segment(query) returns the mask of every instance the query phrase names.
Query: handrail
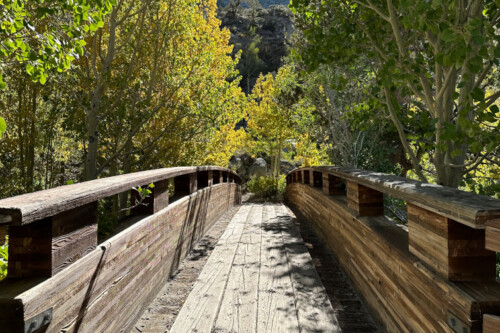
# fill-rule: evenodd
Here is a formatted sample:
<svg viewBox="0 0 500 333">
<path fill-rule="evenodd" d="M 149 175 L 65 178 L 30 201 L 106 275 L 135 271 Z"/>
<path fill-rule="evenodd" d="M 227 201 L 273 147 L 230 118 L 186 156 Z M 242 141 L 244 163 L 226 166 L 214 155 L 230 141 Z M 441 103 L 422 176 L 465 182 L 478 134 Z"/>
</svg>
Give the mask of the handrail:
<svg viewBox="0 0 500 333">
<path fill-rule="evenodd" d="M 500 252 L 500 200 L 438 185 L 428 184 L 391 175 L 367 171 L 326 166 L 293 169 L 286 177 L 287 185 L 284 196 L 287 203 L 308 220 L 330 248 L 379 318 L 390 331 L 429 331 L 480 332 L 499 325 L 500 320 L 500 284 L 496 279 L 496 252 Z M 384 214 L 384 193 L 407 202 L 407 228 L 402 228 Z"/>
<path fill-rule="evenodd" d="M 224 213 L 241 202 L 240 176 L 228 169 L 211 166 L 160 169 L 117 176 L 57 188 L 0 200 L 0 211 L 4 216 L 4 223 L 0 227 L 6 226 L 5 219 L 10 216 L 8 277 L 0 283 L 0 331 L 8 333 L 43 331 L 49 333 L 63 330 L 91 332 L 109 332 L 128 331 L 190 250 Z M 127 227 L 102 243 L 97 245 L 97 200 L 130 190 L 131 203 L 130 214 L 123 222 Z M 139 195 L 134 187 L 154 183 L 151 193 L 138 205 L 133 205 Z"/>
<path fill-rule="evenodd" d="M 195 167 L 191 166 L 189 167 L 175 167 L 144 171 L 98 179 L 54 188 L 21 195 L 0 200 L 0 223 L 9 223 L 12 225 L 24 225 L 95 201 L 109 196 L 129 190 L 135 186 L 144 185 L 179 176 L 204 171 L 222 171 L 230 173 L 240 182 L 239 176 L 232 170 L 220 167 L 212 166 Z"/>
<path fill-rule="evenodd" d="M 457 189 L 434 184 L 425 183 L 407 178 L 376 172 L 338 167 L 324 166 L 301 168 L 290 171 L 289 175 L 300 170 L 311 170 L 320 172 L 324 172 L 342 179 L 349 180 L 373 189 L 390 195 L 452 219 L 475 229 L 485 229 L 485 221 L 500 218 L 500 200 L 489 197 L 463 191 Z"/>
</svg>

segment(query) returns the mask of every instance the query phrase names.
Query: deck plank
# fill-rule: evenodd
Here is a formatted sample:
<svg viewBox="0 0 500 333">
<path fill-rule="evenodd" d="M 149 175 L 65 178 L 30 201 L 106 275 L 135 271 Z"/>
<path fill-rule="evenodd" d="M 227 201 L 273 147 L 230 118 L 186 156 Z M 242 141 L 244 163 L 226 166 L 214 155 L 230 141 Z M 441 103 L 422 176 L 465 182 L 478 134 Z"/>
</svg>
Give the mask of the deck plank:
<svg viewBox="0 0 500 333">
<path fill-rule="evenodd" d="M 206 264 L 179 314 L 170 331 L 171 333 L 178 332 L 210 332 L 218 311 L 218 306 L 222 298 L 227 281 L 238 245 L 251 208 L 250 206 L 243 206 L 237 213 L 222 236 Z"/>
<path fill-rule="evenodd" d="M 281 236 L 281 226 L 275 212 L 274 205 L 265 205 L 264 212 L 263 231 L 261 249 L 261 270 L 259 284 L 258 314 L 257 323 L 258 327 L 256 332 L 291 332 L 300 332 L 293 294 L 293 290 L 290 276 L 288 270 L 288 265 L 283 240 Z"/>
<path fill-rule="evenodd" d="M 170 332 L 218 332 L 222 333 L 245 332 L 261 333 L 270 332 L 341 332 L 332 307 L 306 248 L 288 210 L 284 205 L 262 204 L 242 205 L 229 225 L 208 261 L 179 314 Z"/>
<path fill-rule="evenodd" d="M 277 215 L 284 227 L 282 234 L 289 266 L 294 293 L 296 300 L 297 315 L 301 332 L 341 332 L 340 327 L 325 289 L 315 268 L 310 255 L 297 228 L 292 223 L 290 214 L 285 206 L 278 206 Z"/>
<path fill-rule="evenodd" d="M 229 278 L 226 290 L 215 326 L 215 331 L 219 332 L 256 332 L 258 285 L 261 261 L 260 257 L 262 229 L 262 218 L 263 210 L 261 204 L 253 208 L 249 217 L 249 221 L 246 226 L 236 253 L 235 258 Z"/>
</svg>

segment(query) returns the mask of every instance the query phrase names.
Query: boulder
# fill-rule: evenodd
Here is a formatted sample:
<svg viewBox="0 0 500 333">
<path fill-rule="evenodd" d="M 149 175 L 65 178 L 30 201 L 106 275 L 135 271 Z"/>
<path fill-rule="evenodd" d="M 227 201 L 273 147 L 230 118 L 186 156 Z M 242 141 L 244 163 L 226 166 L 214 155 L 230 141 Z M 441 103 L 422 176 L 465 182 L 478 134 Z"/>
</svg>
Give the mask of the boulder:
<svg viewBox="0 0 500 333">
<path fill-rule="evenodd" d="M 258 177 L 262 176 L 266 176 L 267 172 L 267 165 L 266 161 L 262 158 L 257 158 L 250 166 L 248 169 L 248 178 Z"/>
</svg>

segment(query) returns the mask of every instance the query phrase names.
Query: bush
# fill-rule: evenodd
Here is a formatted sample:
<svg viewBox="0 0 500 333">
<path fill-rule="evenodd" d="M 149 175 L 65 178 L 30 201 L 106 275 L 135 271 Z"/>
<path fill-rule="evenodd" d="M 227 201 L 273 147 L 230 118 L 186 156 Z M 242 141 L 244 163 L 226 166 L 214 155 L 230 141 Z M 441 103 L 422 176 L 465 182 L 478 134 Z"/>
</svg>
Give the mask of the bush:
<svg viewBox="0 0 500 333">
<path fill-rule="evenodd" d="M 0 280 L 4 279 L 7 275 L 8 257 L 8 237 L 5 244 L 1 246 L 0 247 Z"/>
<path fill-rule="evenodd" d="M 262 176 L 255 178 L 250 179 L 247 184 L 248 191 L 255 194 L 255 198 L 269 200 L 277 201 L 282 199 L 282 196 L 285 190 L 286 185 L 285 176 L 281 174 L 277 180 L 269 176 Z"/>
</svg>

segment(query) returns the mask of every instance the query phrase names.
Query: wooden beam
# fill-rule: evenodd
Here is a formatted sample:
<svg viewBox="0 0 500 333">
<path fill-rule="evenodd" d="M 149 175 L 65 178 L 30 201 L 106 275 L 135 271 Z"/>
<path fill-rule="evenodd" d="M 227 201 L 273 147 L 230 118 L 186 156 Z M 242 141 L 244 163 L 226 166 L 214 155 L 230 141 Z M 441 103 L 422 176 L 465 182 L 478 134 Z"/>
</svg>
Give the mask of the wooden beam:
<svg viewBox="0 0 500 333">
<path fill-rule="evenodd" d="M 372 216 L 383 215 L 383 193 L 380 192 L 354 182 L 349 180 L 347 182 L 347 203 L 348 207 L 354 210 L 361 216 Z"/>
<path fill-rule="evenodd" d="M 437 272 L 450 281 L 494 281 L 496 276 L 495 267 L 496 258 L 494 252 L 485 249 L 485 231 L 471 228 L 445 217 L 408 203 L 407 207 L 408 212 L 409 246 L 410 251 Z"/>
<path fill-rule="evenodd" d="M 212 166 L 206 167 L 180 167 L 160 169 L 138 172 L 110 177 L 69 185 L 62 186 L 42 191 L 25 194 L 18 196 L 0 200 L 0 224 L 8 223 L 11 225 L 23 225 L 49 217 L 53 216 L 59 213 L 123 192 L 128 191 L 133 187 L 143 184 L 155 183 L 162 180 L 188 174 L 195 173 L 196 171 L 223 170 L 235 177 L 239 177 L 234 171 L 224 168 Z"/>
<path fill-rule="evenodd" d="M 9 245 L 8 278 L 14 278 L 29 277 L 33 276 L 46 277 L 53 276 L 96 248 L 97 244 L 97 201 L 85 205 L 24 226 L 11 226 L 9 230 Z"/>
<path fill-rule="evenodd" d="M 323 173 L 323 192 L 328 195 L 346 195 L 346 191 L 343 188 L 343 182 L 341 178 L 332 175 L 327 173 Z"/>
<path fill-rule="evenodd" d="M 392 175 L 369 171 L 325 166 L 326 167 L 313 167 L 314 170 L 325 172 L 344 179 L 349 180 L 368 187 L 378 191 L 417 205 L 424 208 L 476 229 L 485 229 L 484 222 L 496 219 L 500 219 L 500 201 L 491 197 L 476 194 L 434 184 L 425 183 L 405 178 Z"/>
<path fill-rule="evenodd" d="M 493 220 L 485 223 L 485 248 L 492 251 L 499 252 L 500 252 L 500 220 Z"/>
<path fill-rule="evenodd" d="M 492 315 L 488 314 L 484 314 L 483 317 L 483 333 L 498 333 L 500 330 L 500 316 Z"/>
<path fill-rule="evenodd" d="M 24 332 L 24 322 L 52 307 L 53 311 L 51 323 L 44 332 L 129 332 L 137 319 L 162 287 L 169 276 L 197 242 L 224 212 L 233 206 L 240 189 L 237 184 L 220 184 L 210 189 L 201 190 L 188 197 L 181 198 L 156 214 L 142 218 L 130 227 L 109 239 L 87 255 L 58 274 L 47 279 L 6 279 L 0 282 L 0 332 L 5 333 L 17 333 Z M 33 228 L 38 222 L 26 226 Z"/>
<path fill-rule="evenodd" d="M 144 198 L 141 204 L 137 207 L 137 202 L 140 202 L 141 198 L 139 194 L 136 190 L 132 189 L 131 192 L 131 200 L 130 204 L 133 208 L 132 213 L 136 215 L 153 214 L 168 206 L 169 200 L 169 195 L 168 188 L 170 179 L 166 179 L 154 183 L 154 188 L 149 188 L 152 193 L 148 197 Z M 148 185 L 143 185 L 142 188 L 148 187 Z"/>
<path fill-rule="evenodd" d="M 500 314 L 500 285 L 497 281 L 451 282 L 425 264 L 408 250 L 408 232 L 400 225 L 383 216 L 369 217 L 360 217 L 346 207 L 345 200 L 330 196 L 304 185 L 296 183 L 286 187 L 285 200 L 310 223 L 332 251 L 380 321 L 385 325 L 383 331 L 394 332 L 410 331 L 415 332 L 451 332 L 448 320 L 449 313 L 466 325 L 470 332 L 480 332 L 483 326 L 482 317 L 483 313 Z"/>
</svg>

